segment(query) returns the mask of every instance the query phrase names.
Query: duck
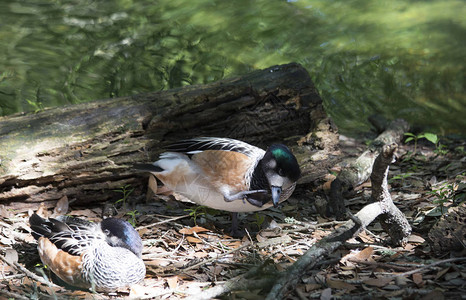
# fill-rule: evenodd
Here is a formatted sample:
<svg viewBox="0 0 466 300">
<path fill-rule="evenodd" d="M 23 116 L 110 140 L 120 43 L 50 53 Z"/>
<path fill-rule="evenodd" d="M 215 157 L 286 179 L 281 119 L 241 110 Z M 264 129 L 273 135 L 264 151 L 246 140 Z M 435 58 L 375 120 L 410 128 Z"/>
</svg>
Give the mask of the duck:
<svg viewBox="0 0 466 300">
<path fill-rule="evenodd" d="M 152 163 L 134 164 L 136 169 L 150 172 L 157 178 L 170 190 L 183 196 L 196 204 L 232 213 L 232 234 L 238 235 L 238 220 L 237 213 L 242 212 L 253 212 L 275 207 L 290 197 L 294 190 L 301 173 L 299 165 L 296 158 L 288 147 L 283 144 L 272 144 L 265 150 L 236 139 L 212 137 L 199 137 L 176 142 L 168 146 L 165 153 L 160 154 L 159 159 Z"/>
<path fill-rule="evenodd" d="M 92 222 L 79 218 L 68 216 L 60 216 L 56 218 L 44 219 L 35 213 L 30 216 L 29 221 L 32 235 L 37 240 L 40 259 L 52 272 L 69 285 L 80 288 L 88 289 L 99 292 L 111 292 L 122 289 L 128 288 L 144 279 L 146 272 L 145 264 L 142 259 L 142 240 L 138 233 L 131 224 L 120 218 L 107 218 L 99 222 Z"/>
</svg>

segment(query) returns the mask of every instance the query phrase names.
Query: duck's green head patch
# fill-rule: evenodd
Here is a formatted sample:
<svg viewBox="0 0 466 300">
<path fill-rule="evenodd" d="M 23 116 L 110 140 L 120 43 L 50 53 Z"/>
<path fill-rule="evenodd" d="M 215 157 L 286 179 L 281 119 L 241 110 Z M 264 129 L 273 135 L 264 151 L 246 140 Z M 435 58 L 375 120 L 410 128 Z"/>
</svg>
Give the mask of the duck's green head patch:
<svg viewBox="0 0 466 300">
<path fill-rule="evenodd" d="M 289 148 L 282 144 L 274 144 L 269 147 L 269 150 L 276 162 L 276 169 L 277 173 L 281 176 L 287 177 L 295 182 L 299 178 L 300 174 L 300 169 L 296 158 L 289 149 Z"/>
</svg>

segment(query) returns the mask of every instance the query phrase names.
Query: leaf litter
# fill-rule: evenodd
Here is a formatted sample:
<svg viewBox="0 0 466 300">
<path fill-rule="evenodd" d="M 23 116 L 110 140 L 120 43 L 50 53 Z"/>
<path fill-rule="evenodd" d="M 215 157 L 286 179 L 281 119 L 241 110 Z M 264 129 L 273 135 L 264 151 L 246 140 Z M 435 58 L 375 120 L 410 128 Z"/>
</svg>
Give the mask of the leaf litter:
<svg viewBox="0 0 466 300">
<path fill-rule="evenodd" d="M 231 220 L 229 214 L 177 201 L 168 195 L 157 195 L 146 201 L 146 195 L 130 195 L 127 207 L 98 204 L 94 207 L 75 207 L 63 196 L 52 211 L 42 206 L 38 210 L 46 217 L 65 213 L 99 222 L 103 216 L 114 215 L 130 220 L 131 211 L 135 213 L 136 228 L 144 241 L 143 259 L 147 267 L 147 275 L 143 282 L 127 290 L 98 294 L 64 285 L 41 263 L 28 224 L 29 213 L 17 213 L 0 208 L 0 299 L 46 299 L 50 298 L 97 299 L 127 298 L 148 299 L 181 299 L 198 294 L 258 267 L 263 269 L 262 277 L 272 277 L 290 266 L 315 243 L 333 231 L 341 223 L 319 215 L 314 206 L 315 198 L 324 199 L 334 175 L 328 175 L 316 188 L 299 185 L 294 194 L 280 209 L 270 209 L 261 212 L 241 215 L 241 226 L 246 228 L 246 235 L 239 240 L 228 235 Z M 404 247 L 393 248 L 386 245 L 387 236 L 376 222 L 335 252 L 330 254 L 313 269 L 303 274 L 297 288 L 289 293 L 288 299 L 319 299 L 367 297 L 389 299 L 445 299 L 462 298 L 466 293 L 466 230 L 465 219 L 466 161 L 464 154 L 464 142 L 452 141 L 446 143 L 450 151 L 443 155 L 435 154 L 433 147 L 419 143 L 418 152 L 413 155 L 413 145 L 401 145 L 398 161 L 391 167 L 389 176 L 390 192 L 397 206 L 405 213 L 413 227 L 413 233 Z M 348 201 L 349 210 L 356 212 L 369 201 L 370 181 L 355 188 L 355 193 Z M 233 291 L 225 296 L 233 299 L 263 299 L 270 287 L 258 286 L 245 290 Z M 354 153 L 365 147 L 355 140 L 346 139 L 348 145 L 342 144 L 343 154 Z M 156 191 L 157 187 L 151 178 L 151 191 Z"/>
</svg>

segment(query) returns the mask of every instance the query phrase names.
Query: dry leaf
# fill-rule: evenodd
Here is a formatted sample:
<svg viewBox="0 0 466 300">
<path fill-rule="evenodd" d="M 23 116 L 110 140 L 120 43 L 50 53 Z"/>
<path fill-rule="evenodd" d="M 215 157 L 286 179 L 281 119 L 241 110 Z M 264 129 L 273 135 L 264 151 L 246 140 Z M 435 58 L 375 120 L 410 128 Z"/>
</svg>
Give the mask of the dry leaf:
<svg viewBox="0 0 466 300">
<path fill-rule="evenodd" d="M 241 246 L 242 244 L 242 242 L 240 241 L 236 241 L 227 243 L 224 244 L 230 248 L 237 248 Z"/>
<path fill-rule="evenodd" d="M 359 261 L 369 261 L 374 251 L 374 248 L 372 247 L 367 247 L 355 255 L 354 255 L 353 259 L 355 259 Z"/>
<path fill-rule="evenodd" d="M 207 229 L 202 227 L 196 226 L 195 227 L 189 228 L 182 228 L 179 232 L 179 233 L 187 235 L 190 235 L 194 233 L 194 232 L 197 233 L 201 232 L 210 231 Z"/>
<path fill-rule="evenodd" d="M 320 300 L 331 300 L 332 298 L 332 293 L 331 288 L 327 288 L 323 290 L 321 294 Z"/>
<path fill-rule="evenodd" d="M 422 300 L 444 300 L 445 298 L 442 291 L 437 290 L 433 290 L 422 298 Z"/>
<path fill-rule="evenodd" d="M 213 266 L 208 267 L 209 271 L 209 273 L 218 276 L 216 275 L 220 275 L 220 273 L 225 269 L 221 266 L 217 265 Z"/>
<path fill-rule="evenodd" d="M 149 233 L 152 231 L 148 228 L 141 228 L 143 229 L 138 230 L 139 235 L 142 237 L 144 234 Z"/>
<path fill-rule="evenodd" d="M 351 263 L 350 262 L 348 266 L 342 265 L 340 268 L 344 271 L 341 273 L 345 274 L 344 273 L 348 272 L 352 274 L 353 271 L 355 267 L 355 265 Z M 341 261 L 342 263 L 344 262 L 342 261 Z"/>
<path fill-rule="evenodd" d="M 199 251 L 200 252 L 195 252 L 194 256 L 198 258 L 203 258 L 207 256 L 209 256 L 209 254 L 205 252 Z"/>
<path fill-rule="evenodd" d="M 420 236 L 413 234 L 411 234 L 408 239 L 408 242 L 417 243 L 424 243 L 425 239 Z"/>
<path fill-rule="evenodd" d="M 189 237 L 186 237 L 186 239 L 188 242 L 195 243 L 202 243 L 203 241 L 197 238 L 191 236 L 187 236 Z"/>
<path fill-rule="evenodd" d="M 408 250 L 409 251 L 414 249 L 415 247 L 416 249 L 416 246 L 410 243 L 407 243 L 403 248 L 404 250 Z"/>
<path fill-rule="evenodd" d="M 334 174 L 328 173 L 324 175 L 324 180 L 332 182 L 332 181 L 336 179 L 336 176 Z"/>
<path fill-rule="evenodd" d="M 15 243 L 14 238 L 12 239 L 7 238 L 2 235 L 0 235 L 0 245 L 6 245 L 10 246 L 8 245 L 13 245 Z"/>
<path fill-rule="evenodd" d="M 334 179 L 327 181 L 322 185 L 322 189 L 325 191 L 330 191 L 331 187 L 331 185 Z"/>
<path fill-rule="evenodd" d="M 339 289 L 346 290 L 350 291 L 356 289 L 356 287 L 343 281 L 339 281 L 328 279 L 327 278 L 326 282 L 329 287 L 335 289 Z"/>
<path fill-rule="evenodd" d="M 0 206 L 0 216 L 6 219 L 11 218 L 12 214 L 11 213 L 8 209 L 7 210 L 3 204 L 1 205 Z"/>
<path fill-rule="evenodd" d="M 275 230 L 269 228 L 267 229 L 262 230 L 255 236 L 259 235 L 264 238 L 271 237 L 275 237 L 279 235 Z M 276 223 L 275 220 L 274 222 Z M 278 224 L 277 225 L 278 227 Z"/>
<path fill-rule="evenodd" d="M 365 280 L 362 282 L 364 283 L 371 286 L 382 287 L 386 286 L 389 283 L 394 279 L 390 277 L 382 277 L 380 278 L 373 278 Z"/>
<path fill-rule="evenodd" d="M 41 291 L 46 293 L 50 295 L 55 295 L 62 289 L 58 287 L 50 287 L 42 285 L 39 285 L 39 287 Z"/>
<path fill-rule="evenodd" d="M 373 237 L 369 235 L 364 231 L 360 233 L 359 233 L 358 237 L 362 239 L 361 240 L 365 243 L 374 243 L 374 241 Z"/>
<path fill-rule="evenodd" d="M 170 289 L 175 290 L 177 288 L 178 284 L 178 276 L 172 276 L 174 277 L 170 277 L 166 278 L 166 280 L 170 288 Z"/>
<path fill-rule="evenodd" d="M 284 204 L 281 210 L 283 212 L 287 212 L 296 211 L 297 207 L 294 205 L 285 204 L 285 206 Z M 275 224 L 272 224 L 272 228 L 274 228 L 273 225 L 274 227 L 276 223 L 277 224 L 278 227 L 278 225 L 275 220 L 272 219 L 271 223 L 275 223 Z M 270 226 L 269 224 L 269 228 L 270 230 Z"/>
<path fill-rule="evenodd" d="M 316 230 L 315 230 L 313 234 L 313 238 L 318 239 L 318 240 L 328 235 L 329 233 L 329 232 L 324 230 L 318 229 Z"/>
<path fill-rule="evenodd" d="M 405 286 L 409 283 L 409 279 L 404 276 L 399 276 L 395 277 L 395 284 L 398 286 Z"/>
<path fill-rule="evenodd" d="M 200 233 L 202 234 L 198 234 L 198 237 L 201 237 L 207 239 L 211 238 L 212 236 L 208 234 L 204 234 Z"/>
<path fill-rule="evenodd" d="M 351 267 L 352 267 L 356 264 L 353 263 L 356 263 L 360 261 L 374 261 L 371 257 L 374 251 L 373 247 L 368 247 L 364 249 L 358 252 L 359 251 L 352 251 L 341 259 L 341 263 L 345 264 Z"/>
<path fill-rule="evenodd" d="M 305 284 L 305 291 L 308 292 L 318 289 L 320 289 L 322 286 L 319 284 L 311 283 L 309 284 Z"/>
<path fill-rule="evenodd" d="M 140 284 L 134 284 L 136 285 L 132 285 L 130 289 L 130 296 L 132 299 L 136 299 L 143 298 L 143 296 L 151 293 L 152 289 L 152 288 L 147 287 Z"/>
<path fill-rule="evenodd" d="M 154 175 L 150 174 L 149 176 L 148 183 L 148 187 L 146 195 L 146 202 L 149 202 L 153 197 L 153 196 L 157 194 L 158 190 L 157 182 Z"/>
<path fill-rule="evenodd" d="M 7 249 L 6 248 L 4 257 L 8 263 L 13 264 L 17 262 L 18 262 L 18 254 L 16 250 L 12 249 Z"/>
<path fill-rule="evenodd" d="M 152 266 L 165 267 L 169 265 L 170 265 L 170 261 L 162 259 L 152 259 L 148 261 L 144 261 L 145 265 L 148 266 Z"/>
<path fill-rule="evenodd" d="M 414 273 L 412 276 L 413 282 L 419 287 L 423 285 L 423 278 L 421 273 Z"/>
<path fill-rule="evenodd" d="M 440 279 L 441 277 L 447 273 L 450 269 L 450 267 L 446 267 L 448 268 L 444 268 L 444 269 L 439 271 L 436 276 L 435 279 L 436 280 Z"/>
<path fill-rule="evenodd" d="M 71 211 L 71 214 L 74 216 L 82 216 L 87 218 L 88 219 L 93 218 L 97 218 L 98 215 L 93 211 L 90 209 L 84 209 L 82 210 L 75 210 Z"/>
<path fill-rule="evenodd" d="M 277 261 L 280 261 L 284 256 L 283 254 L 279 253 L 278 253 L 274 255 L 274 259 Z M 265 256 L 266 255 L 268 254 L 264 252 Z"/>
<path fill-rule="evenodd" d="M 257 241 L 260 243 L 264 242 L 266 239 L 267 241 L 267 239 L 263 237 L 259 234 L 257 234 L 256 237 Z"/>
<path fill-rule="evenodd" d="M 49 215 L 49 214 L 46 207 L 44 202 L 41 202 L 39 206 L 39 208 L 36 212 L 36 214 L 42 217 L 42 218 L 46 218 L 47 219 Z"/>
<path fill-rule="evenodd" d="M 446 274 L 445 276 L 445 280 L 450 281 L 453 279 L 458 278 L 460 275 L 460 273 L 455 271 L 456 272 L 451 272 Z"/>
<path fill-rule="evenodd" d="M 25 286 L 32 285 L 36 283 L 34 282 L 33 284 L 33 281 L 27 277 L 24 277 L 22 281 L 22 285 Z"/>
<path fill-rule="evenodd" d="M 53 212 L 52 217 L 54 217 L 66 214 L 68 211 L 69 206 L 69 202 L 67 196 L 65 195 L 57 201 L 56 205 Z"/>
</svg>

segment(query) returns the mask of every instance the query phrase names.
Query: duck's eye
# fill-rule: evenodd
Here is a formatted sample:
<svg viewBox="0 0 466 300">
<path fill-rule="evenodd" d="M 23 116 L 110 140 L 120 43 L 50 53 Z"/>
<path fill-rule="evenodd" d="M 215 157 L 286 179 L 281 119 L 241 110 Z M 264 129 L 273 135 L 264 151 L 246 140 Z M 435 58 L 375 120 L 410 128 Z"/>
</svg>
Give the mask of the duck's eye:
<svg viewBox="0 0 466 300">
<path fill-rule="evenodd" d="M 105 235 L 108 236 L 110 235 L 110 231 L 107 229 L 105 229 L 104 232 Z"/>
<path fill-rule="evenodd" d="M 278 174 L 279 175 L 283 177 L 285 175 L 283 169 L 279 168 L 277 172 Z"/>
</svg>

